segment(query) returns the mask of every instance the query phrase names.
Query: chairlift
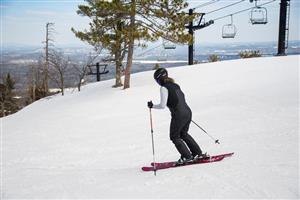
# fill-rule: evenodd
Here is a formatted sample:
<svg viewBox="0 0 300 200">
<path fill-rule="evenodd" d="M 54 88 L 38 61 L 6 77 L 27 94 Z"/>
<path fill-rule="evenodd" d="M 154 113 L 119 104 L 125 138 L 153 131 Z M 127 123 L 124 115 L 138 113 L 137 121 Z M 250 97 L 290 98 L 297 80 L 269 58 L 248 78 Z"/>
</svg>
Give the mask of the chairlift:
<svg viewBox="0 0 300 200">
<path fill-rule="evenodd" d="M 257 5 L 257 0 L 255 2 L 255 7 L 251 9 L 250 14 L 250 23 L 251 21 L 252 25 L 261 24 L 267 24 L 268 21 L 267 16 L 267 9 L 265 7 L 261 7 Z"/>
<path fill-rule="evenodd" d="M 159 57 L 158 55 L 157 61 L 164 62 L 162 61 L 167 61 L 167 55 L 160 55 Z"/>
<path fill-rule="evenodd" d="M 167 50 L 170 49 L 176 49 L 176 47 L 175 43 L 165 40 L 163 40 L 163 48 Z"/>
<path fill-rule="evenodd" d="M 237 30 L 236 26 L 233 23 L 233 19 L 232 15 L 230 15 L 231 17 L 231 23 L 229 24 L 224 25 L 222 29 L 222 38 L 234 38 L 236 36 Z"/>
<path fill-rule="evenodd" d="M 163 61 L 167 61 L 168 59 L 168 55 L 165 49 L 162 49 L 161 53 L 160 51 L 159 54 L 157 56 L 157 61 L 162 62 Z"/>
</svg>

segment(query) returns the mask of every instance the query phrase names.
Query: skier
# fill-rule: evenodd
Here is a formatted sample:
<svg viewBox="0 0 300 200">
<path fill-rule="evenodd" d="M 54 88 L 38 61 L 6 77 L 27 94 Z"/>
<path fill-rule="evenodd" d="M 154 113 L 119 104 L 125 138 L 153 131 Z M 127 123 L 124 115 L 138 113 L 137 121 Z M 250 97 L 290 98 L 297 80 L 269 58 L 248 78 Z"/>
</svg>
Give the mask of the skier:
<svg viewBox="0 0 300 200">
<path fill-rule="evenodd" d="M 191 110 L 185 101 L 185 97 L 178 84 L 176 84 L 172 78 L 168 77 L 168 71 L 164 68 L 158 68 L 154 74 L 154 78 L 159 85 L 161 86 L 160 91 L 160 104 L 153 104 L 151 100 L 147 103 L 149 108 L 159 109 L 163 109 L 167 106 L 170 111 L 172 116 L 170 126 L 170 140 L 174 143 L 176 148 L 181 155 L 180 159 L 176 162 L 179 164 L 183 164 L 191 162 L 204 157 L 207 154 L 202 154 L 202 151 L 199 146 L 193 138 L 188 134 L 189 126 L 191 122 L 192 116 Z"/>
</svg>

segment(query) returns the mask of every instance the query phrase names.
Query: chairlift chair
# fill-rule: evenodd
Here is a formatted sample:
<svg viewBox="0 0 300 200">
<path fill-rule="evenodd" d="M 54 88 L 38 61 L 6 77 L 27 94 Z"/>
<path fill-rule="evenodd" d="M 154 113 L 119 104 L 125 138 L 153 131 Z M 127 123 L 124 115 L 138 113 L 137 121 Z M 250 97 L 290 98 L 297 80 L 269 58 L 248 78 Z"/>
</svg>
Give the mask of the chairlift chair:
<svg viewBox="0 0 300 200">
<path fill-rule="evenodd" d="M 250 14 L 250 23 L 251 21 L 252 25 L 261 24 L 267 24 L 268 21 L 267 16 L 267 9 L 263 7 L 257 6 L 257 1 L 255 1 L 255 7 L 251 9 Z"/>
<path fill-rule="evenodd" d="M 233 23 L 233 18 L 231 14 L 231 23 L 229 24 L 224 25 L 222 29 L 222 38 L 234 38 L 236 36 L 237 30 L 236 26 Z"/>
<path fill-rule="evenodd" d="M 157 61 L 167 61 L 168 55 L 169 54 L 167 54 L 165 49 L 163 49 L 157 56 Z"/>
<path fill-rule="evenodd" d="M 165 55 L 161 56 L 160 55 L 157 59 L 157 61 L 162 61 L 160 62 L 164 61 L 167 61 L 167 56 Z"/>
<path fill-rule="evenodd" d="M 163 48 L 167 50 L 170 49 L 176 49 L 176 45 L 172 42 L 165 40 L 163 40 Z"/>
</svg>

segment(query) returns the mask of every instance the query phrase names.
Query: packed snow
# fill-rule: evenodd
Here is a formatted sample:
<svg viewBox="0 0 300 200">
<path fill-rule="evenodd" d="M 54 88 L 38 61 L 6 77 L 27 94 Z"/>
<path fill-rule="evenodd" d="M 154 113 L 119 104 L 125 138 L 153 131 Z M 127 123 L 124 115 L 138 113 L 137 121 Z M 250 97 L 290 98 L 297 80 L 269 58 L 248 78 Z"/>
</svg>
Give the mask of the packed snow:
<svg viewBox="0 0 300 200">
<path fill-rule="evenodd" d="M 209 133 L 220 141 L 219 146 L 197 127 L 191 124 L 189 133 L 194 137 L 204 151 L 212 155 L 216 154 L 234 152 L 234 156 L 215 163 L 189 166 L 158 171 L 156 176 L 151 172 L 142 172 L 141 167 L 150 165 L 152 158 L 150 123 L 147 101 L 159 102 L 159 87 L 153 79 L 153 70 L 132 75 L 131 88 L 126 90 L 111 87 L 115 80 L 110 80 L 86 85 L 81 92 L 70 90 L 64 96 L 58 95 L 37 101 L 15 114 L 1 119 L 1 199 L 50 199 L 133 198 L 143 199 L 148 198 L 249 198 L 272 198 L 299 199 L 299 56 L 286 56 L 226 61 L 173 68 L 169 68 L 169 74 L 180 85 L 193 112 L 193 120 L 200 124 Z M 170 112 L 166 110 L 152 110 L 156 161 L 178 160 L 179 155 L 169 138 L 169 130 Z"/>
</svg>

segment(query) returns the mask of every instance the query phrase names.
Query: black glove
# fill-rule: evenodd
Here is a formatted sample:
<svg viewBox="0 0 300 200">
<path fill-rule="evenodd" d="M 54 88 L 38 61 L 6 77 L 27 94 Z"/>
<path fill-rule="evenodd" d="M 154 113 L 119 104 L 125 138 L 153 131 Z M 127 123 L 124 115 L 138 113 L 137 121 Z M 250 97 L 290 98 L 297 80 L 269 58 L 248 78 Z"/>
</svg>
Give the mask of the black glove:
<svg viewBox="0 0 300 200">
<path fill-rule="evenodd" d="M 153 105 L 152 101 L 149 101 L 148 104 L 148 108 L 152 108 L 153 106 Z"/>
</svg>

